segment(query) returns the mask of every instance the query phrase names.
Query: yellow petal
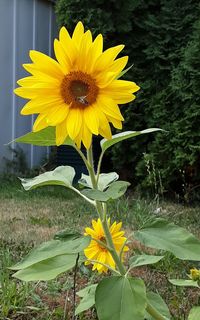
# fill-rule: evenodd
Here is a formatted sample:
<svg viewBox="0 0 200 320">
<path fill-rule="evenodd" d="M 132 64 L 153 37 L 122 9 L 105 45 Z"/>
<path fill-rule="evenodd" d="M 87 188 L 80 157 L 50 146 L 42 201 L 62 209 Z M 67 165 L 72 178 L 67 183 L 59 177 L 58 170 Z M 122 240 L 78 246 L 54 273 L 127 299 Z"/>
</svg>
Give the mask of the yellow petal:
<svg viewBox="0 0 200 320">
<path fill-rule="evenodd" d="M 36 67 L 40 69 L 38 70 L 44 71 L 48 74 L 50 74 L 56 77 L 59 77 L 63 75 L 61 68 L 58 63 L 53 59 L 46 55 L 38 51 L 32 50 L 31 49 L 29 53 L 31 60 L 38 66 Z"/>
<path fill-rule="evenodd" d="M 100 73 L 95 77 L 97 84 L 98 87 L 100 88 L 104 88 L 106 87 L 116 78 L 117 74 L 118 73 L 110 72 L 104 72 Z"/>
<path fill-rule="evenodd" d="M 56 145 L 58 146 L 62 144 L 63 144 L 63 143 L 67 137 L 66 121 L 65 119 L 63 122 L 58 124 L 56 127 Z"/>
<path fill-rule="evenodd" d="M 42 88 L 28 87 L 30 88 L 24 87 L 19 87 L 14 90 L 14 93 L 19 96 L 26 99 L 31 99 L 42 96 L 44 97 L 46 96 L 59 97 L 60 95 L 60 89 L 58 88 L 56 88 L 52 90 L 52 88 Z"/>
<path fill-rule="evenodd" d="M 71 66 L 73 66 L 73 64 L 77 57 L 78 52 L 76 47 L 69 34 L 65 27 L 62 27 L 60 31 L 59 36 L 60 42 L 64 50 L 66 55 L 67 55 L 70 62 L 71 62 Z"/>
<path fill-rule="evenodd" d="M 69 106 L 67 104 L 63 103 L 59 105 L 57 105 L 51 108 L 47 114 L 46 118 L 47 123 L 51 126 L 55 126 L 60 123 L 64 121 L 66 118 L 68 114 L 69 110 Z"/>
<path fill-rule="evenodd" d="M 97 60 L 95 64 L 93 72 L 98 72 L 107 69 L 111 63 L 113 63 L 114 60 L 119 53 L 123 50 L 124 46 L 125 45 L 120 45 L 110 48 L 103 52 Z"/>
<path fill-rule="evenodd" d="M 62 102 L 62 100 L 58 98 L 53 99 L 52 97 L 46 97 L 45 99 L 41 99 L 39 98 L 33 99 L 26 103 L 24 107 L 22 109 L 20 113 L 23 115 L 27 115 L 37 113 L 44 113 L 46 112 L 57 105 L 60 105 Z"/>
<path fill-rule="evenodd" d="M 92 44 L 92 36 L 90 31 L 89 30 L 83 35 L 82 40 L 80 44 L 79 53 L 79 57 L 77 61 L 77 68 L 83 72 L 88 72 L 88 67 L 90 64 L 90 62 L 88 58 L 88 53 L 90 48 Z"/>
<path fill-rule="evenodd" d="M 113 126 L 117 129 L 121 130 L 122 128 L 122 122 L 121 121 L 116 119 L 109 116 L 107 116 L 108 121 L 112 123 Z"/>
<path fill-rule="evenodd" d="M 104 113 L 109 116 L 118 120 L 122 121 L 124 120 L 123 116 L 122 116 L 118 106 L 115 101 L 114 101 L 108 97 L 103 95 L 99 95 L 97 100 L 98 108 Z"/>
<path fill-rule="evenodd" d="M 95 39 L 92 45 L 91 45 L 90 49 L 88 53 L 88 61 L 90 62 L 88 66 L 88 73 L 91 73 L 98 57 L 102 54 L 103 48 L 103 38 L 101 34 L 99 34 Z"/>
<path fill-rule="evenodd" d="M 46 115 L 44 114 L 40 114 L 36 119 L 33 126 L 33 132 L 36 132 L 41 130 L 47 127 L 48 127 L 48 125 L 46 121 Z"/>
<path fill-rule="evenodd" d="M 89 149 L 91 145 L 92 141 L 92 134 L 85 124 L 83 124 L 82 133 L 82 140 L 84 145 L 86 149 Z"/>
<path fill-rule="evenodd" d="M 112 138 L 112 135 L 109 123 L 108 124 L 108 120 L 104 113 L 99 109 L 98 108 L 98 104 L 95 110 L 96 110 L 96 113 L 99 120 L 99 134 L 105 138 L 109 140 L 110 139 Z"/>
<path fill-rule="evenodd" d="M 98 135 L 99 121 L 99 120 L 96 115 L 95 108 L 91 105 L 92 106 L 87 106 L 84 110 L 84 121 L 86 125 L 90 131 L 92 133 Z"/>
<path fill-rule="evenodd" d="M 17 84 L 21 86 L 28 87 L 48 87 L 52 88 L 57 87 L 60 85 L 60 81 L 58 79 L 49 77 L 47 75 L 45 78 L 32 76 L 30 76 L 21 79 L 17 81 Z"/>
<path fill-rule="evenodd" d="M 64 50 L 60 42 L 56 39 L 54 41 L 54 49 L 55 55 L 58 61 L 61 66 L 63 73 L 66 74 L 70 71 L 70 62 L 68 56 L 66 55 Z"/>
<path fill-rule="evenodd" d="M 82 123 L 82 113 L 79 108 L 70 108 L 69 111 L 67 118 L 67 131 L 71 139 L 74 140 L 78 135 L 81 129 Z"/>
<path fill-rule="evenodd" d="M 118 96 L 116 95 L 115 97 L 113 93 L 113 100 L 118 104 L 123 104 L 128 103 L 132 101 L 136 98 L 136 96 L 132 94 L 122 95 L 122 94 Z"/>
<path fill-rule="evenodd" d="M 76 26 L 73 33 L 72 38 L 72 39 L 74 43 L 77 47 L 78 48 L 79 48 L 84 32 L 84 27 L 81 21 L 79 21 Z"/>
<path fill-rule="evenodd" d="M 134 93 L 140 89 L 140 87 L 133 82 L 132 81 L 122 80 L 115 80 L 107 86 L 104 90 L 106 92 L 113 92 L 120 94 L 118 95 L 123 94 Z"/>
<path fill-rule="evenodd" d="M 122 57 L 118 59 L 113 62 L 110 67 L 108 67 L 107 71 L 117 73 L 115 74 L 119 75 L 125 67 L 128 61 L 128 56 L 123 56 L 125 57 Z"/>
</svg>

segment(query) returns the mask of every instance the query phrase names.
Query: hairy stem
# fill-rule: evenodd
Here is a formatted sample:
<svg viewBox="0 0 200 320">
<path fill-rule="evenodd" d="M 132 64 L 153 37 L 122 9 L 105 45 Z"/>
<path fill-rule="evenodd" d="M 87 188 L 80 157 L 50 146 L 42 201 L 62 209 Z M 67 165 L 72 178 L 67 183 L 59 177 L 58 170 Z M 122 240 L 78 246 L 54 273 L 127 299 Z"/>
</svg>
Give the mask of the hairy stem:
<svg viewBox="0 0 200 320">
<path fill-rule="evenodd" d="M 120 273 L 120 274 L 124 275 L 126 274 L 126 270 L 122 262 L 121 262 L 117 252 L 113 243 L 112 236 L 111 236 L 107 220 L 106 213 L 106 204 L 102 205 L 101 201 L 96 201 L 96 208 L 102 224 L 102 226 L 104 230 L 105 235 L 107 244 L 109 248 L 109 250 L 115 262 Z M 98 189 L 98 186 L 93 166 L 93 160 L 92 147 L 90 147 L 90 148 L 87 152 L 87 159 L 90 165 L 91 169 L 90 171 L 89 169 L 89 176 L 90 174 L 92 184 L 94 189 Z"/>
<path fill-rule="evenodd" d="M 109 228 L 107 219 L 107 215 L 106 213 L 107 207 L 106 203 L 101 203 L 100 201 L 96 201 L 96 209 L 101 221 L 104 231 L 108 248 L 112 256 L 121 275 L 126 275 L 126 269 L 124 265 L 121 260 L 122 251 L 119 256 L 118 254 L 113 243 L 112 237 Z M 100 173 L 101 162 L 102 160 L 103 154 L 101 155 L 101 159 L 99 159 L 98 167 L 97 171 L 97 175 L 96 177 L 93 165 L 93 161 L 92 146 L 87 152 L 87 161 L 89 164 L 88 168 L 88 172 L 90 176 L 92 184 L 94 189 L 98 189 L 98 180 Z M 151 304 L 147 303 L 146 311 L 156 320 L 166 320 L 166 317 L 163 317 Z"/>
</svg>

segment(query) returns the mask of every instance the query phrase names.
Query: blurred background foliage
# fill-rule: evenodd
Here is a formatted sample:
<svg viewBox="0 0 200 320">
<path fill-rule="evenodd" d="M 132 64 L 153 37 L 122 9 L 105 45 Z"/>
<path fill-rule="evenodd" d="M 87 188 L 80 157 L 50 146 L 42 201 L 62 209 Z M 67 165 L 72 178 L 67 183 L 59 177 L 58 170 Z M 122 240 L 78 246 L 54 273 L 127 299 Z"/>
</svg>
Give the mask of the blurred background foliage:
<svg viewBox="0 0 200 320">
<path fill-rule="evenodd" d="M 122 107 L 122 112 L 125 118 L 124 130 L 140 130 L 151 127 L 160 127 L 167 132 L 152 134 L 122 143 L 113 148 L 110 155 L 114 168 L 118 169 L 122 177 L 134 181 L 134 185 L 143 190 L 153 190 L 157 194 L 179 195 L 186 199 L 199 193 L 200 177 L 200 147 L 199 143 L 200 129 L 200 5 L 199 0 L 129 0 L 125 2 L 121 0 L 57 0 L 56 5 L 57 19 L 59 26 L 65 25 L 71 32 L 78 20 L 83 21 L 84 25 L 96 35 L 102 32 L 105 42 L 105 48 L 122 43 L 126 46 L 122 55 L 129 55 L 129 65 L 135 64 L 126 75 L 126 79 L 135 81 L 141 88 L 134 102 Z"/>
</svg>

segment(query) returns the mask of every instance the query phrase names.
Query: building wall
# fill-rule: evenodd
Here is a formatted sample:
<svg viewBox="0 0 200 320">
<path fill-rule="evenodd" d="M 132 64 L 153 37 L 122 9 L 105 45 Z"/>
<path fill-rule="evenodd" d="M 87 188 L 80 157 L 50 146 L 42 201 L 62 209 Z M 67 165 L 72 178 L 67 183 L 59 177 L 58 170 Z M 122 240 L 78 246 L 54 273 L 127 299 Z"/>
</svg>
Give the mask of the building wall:
<svg viewBox="0 0 200 320">
<path fill-rule="evenodd" d="M 4 158 L 13 159 L 14 155 L 5 144 L 30 131 L 34 120 L 33 116 L 21 116 L 20 111 L 26 100 L 19 98 L 13 94 L 13 89 L 17 86 L 16 81 L 20 78 L 24 77 L 28 75 L 22 67 L 22 63 L 29 63 L 30 61 L 28 53 L 30 49 L 35 49 L 47 54 L 52 55 L 52 50 L 53 40 L 57 33 L 52 1 L 44 0 L 0 0 L 0 90 L 0 170 L 2 171 L 5 166 Z M 39 147 L 22 144 L 19 146 L 23 148 L 29 167 L 33 167 L 39 164 L 42 158 L 48 155 L 48 149 L 44 147 Z M 12 142 L 11 147 L 16 149 L 16 144 Z"/>
</svg>

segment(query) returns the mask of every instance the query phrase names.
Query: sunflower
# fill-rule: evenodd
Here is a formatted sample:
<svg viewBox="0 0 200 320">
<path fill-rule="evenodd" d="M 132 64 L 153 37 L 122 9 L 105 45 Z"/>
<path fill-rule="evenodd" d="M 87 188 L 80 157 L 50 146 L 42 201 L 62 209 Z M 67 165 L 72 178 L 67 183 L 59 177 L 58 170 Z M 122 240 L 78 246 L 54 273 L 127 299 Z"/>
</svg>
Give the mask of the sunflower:
<svg viewBox="0 0 200 320">
<path fill-rule="evenodd" d="M 21 111 L 22 115 L 38 114 L 33 126 L 33 131 L 36 132 L 50 126 L 56 127 L 56 144 L 61 145 L 65 140 L 68 135 L 76 144 L 80 148 L 82 142 L 87 149 L 91 146 L 92 134 L 101 135 L 107 139 L 112 138 L 109 122 L 117 129 L 121 129 L 123 118 L 119 109 L 118 104 L 123 104 L 134 100 L 135 96 L 132 94 L 140 89 L 134 82 L 122 80 L 116 80 L 126 65 L 128 60 L 128 56 L 126 56 L 116 59 L 117 55 L 122 51 L 125 45 L 119 45 L 108 49 L 103 52 L 103 38 L 100 33 L 93 41 L 91 32 L 89 30 L 85 32 L 82 22 L 78 22 L 71 38 L 65 27 L 62 27 L 59 34 L 59 40 L 55 38 L 54 45 L 54 50 L 57 61 L 42 53 L 34 50 L 29 52 L 32 63 L 23 65 L 23 67 L 32 75 L 22 79 L 17 82 L 21 87 L 15 89 L 15 93 L 21 97 L 29 100 Z"/>
<path fill-rule="evenodd" d="M 115 262 L 107 248 L 102 245 L 99 241 L 106 244 L 106 240 L 105 235 L 100 219 L 96 220 L 98 221 L 92 220 L 93 229 L 89 228 L 90 227 L 85 228 L 85 236 L 90 235 L 92 239 L 88 247 L 84 251 L 85 256 L 89 260 L 84 263 L 87 265 L 92 263 L 93 265 L 92 270 L 98 269 L 96 270 L 101 273 L 103 272 L 107 272 L 108 268 L 102 264 L 108 265 L 115 270 Z M 118 254 L 119 254 L 124 244 L 127 239 L 124 236 L 124 231 L 120 231 L 123 222 L 118 223 L 114 222 L 110 227 L 110 219 L 108 219 L 108 223 L 110 232 L 112 237 L 113 243 Z M 130 249 L 126 246 L 124 246 L 123 251 L 124 253 Z M 91 260 L 99 261 L 101 263 L 90 261 Z"/>
<path fill-rule="evenodd" d="M 200 270 L 195 268 L 191 269 L 190 270 L 189 278 L 193 280 L 194 281 L 200 280 Z"/>
</svg>

